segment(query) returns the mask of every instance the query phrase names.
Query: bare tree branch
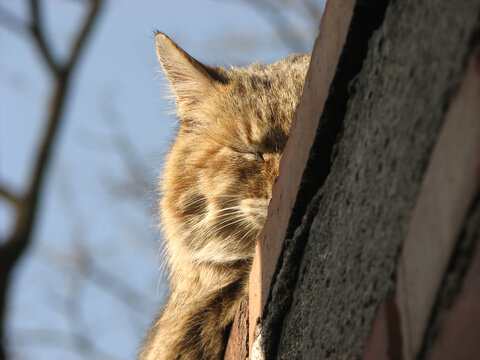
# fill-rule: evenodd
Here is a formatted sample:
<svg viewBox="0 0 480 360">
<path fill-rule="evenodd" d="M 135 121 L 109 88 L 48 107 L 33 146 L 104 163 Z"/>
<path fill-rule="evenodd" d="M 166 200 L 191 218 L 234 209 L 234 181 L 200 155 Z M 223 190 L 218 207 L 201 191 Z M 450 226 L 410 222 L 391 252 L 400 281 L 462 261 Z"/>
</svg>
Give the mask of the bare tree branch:
<svg viewBox="0 0 480 360">
<path fill-rule="evenodd" d="M 74 43 L 69 59 L 66 64 L 66 70 L 74 68 L 80 56 L 80 52 L 81 52 L 84 46 L 86 40 L 92 28 L 92 26 L 97 16 L 99 9 L 103 2 L 102 0 L 90 0 L 91 6 L 85 22 L 82 27 L 76 40 Z"/>
<path fill-rule="evenodd" d="M 59 76 L 59 67 L 54 59 L 50 48 L 49 47 L 44 33 L 42 17 L 40 13 L 41 11 L 39 8 L 38 0 L 30 0 L 30 7 L 31 17 L 30 30 L 35 40 L 35 43 L 38 48 L 43 59 L 46 63 L 49 69 L 55 76 Z"/>
<path fill-rule="evenodd" d="M 0 184 L 0 197 L 2 197 L 11 203 L 16 206 L 20 203 L 21 199 L 3 184 Z"/>
<path fill-rule="evenodd" d="M 90 31 L 100 8 L 101 0 L 90 0 L 91 6 L 85 23 L 76 41 L 67 65 L 62 72 L 61 68 L 56 68 L 56 72 L 61 72 L 62 76 L 60 77 L 53 95 L 51 106 L 51 111 L 47 127 L 35 165 L 31 183 L 29 189 L 29 195 L 33 197 L 36 193 L 38 196 L 45 172 L 45 169 L 49 160 L 54 141 L 55 136 L 59 126 L 67 92 L 69 87 L 70 75 L 74 69 L 81 50 Z M 36 0 L 31 0 L 31 3 L 36 3 Z"/>
<path fill-rule="evenodd" d="M 30 244 L 36 219 L 40 196 L 55 142 L 61 124 L 64 118 L 64 110 L 70 86 L 71 78 L 86 41 L 100 10 L 103 0 L 89 0 L 90 5 L 87 17 L 75 42 L 68 60 L 65 66 L 59 65 L 54 59 L 47 43 L 44 33 L 39 0 L 30 0 L 31 21 L 30 26 L 30 32 L 34 41 L 49 69 L 55 76 L 55 82 L 51 97 L 51 101 L 44 134 L 40 142 L 38 153 L 34 163 L 31 181 L 25 193 L 19 196 L 20 201 L 16 205 L 17 212 L 12 232 L 0 246 L 0 326 L 0 360 L 5 360 L 5 356 L 3 329 L 5 316 L 5 306 L 10 280 L 10 275 L 14 266 Z M 3 193 L 8 196 L 8 191 Z"/>
</svg>

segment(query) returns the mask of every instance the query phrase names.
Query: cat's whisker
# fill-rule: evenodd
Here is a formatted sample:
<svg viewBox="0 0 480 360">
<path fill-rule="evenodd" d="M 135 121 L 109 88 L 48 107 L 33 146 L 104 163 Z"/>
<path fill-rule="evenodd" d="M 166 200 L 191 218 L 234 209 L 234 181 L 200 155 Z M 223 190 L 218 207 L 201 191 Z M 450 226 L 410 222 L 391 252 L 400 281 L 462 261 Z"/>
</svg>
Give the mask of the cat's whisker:
<svg viewBox="0 0 480 360">
<path fill-rule="evenodd" d="M 244 219 L 242 218 L 234 218 L 233 221 L 227 223 L 219 228 L 217 227 L 215 227 L 215 229 L 217 232 L 224 228 L 238 223 L 244 221 Z M 220 224 L 222 224 L 221 222 Z"/>
<path fill-rule="evenodd" d="M 195 230 L 198 228 L 211 222 L 211 219 L 205 218 L 205 217 L 200 220 L 202 221 L 198 221 L 199 220 L 195 217 L 191 219 L 184 223 L 188 224 L 191 222 L 196 221 L 198 222 L 197 223 L 191 227 L 189 231 L 186 235 L 189 235 L 190 232 Z M 232 212 L 225 213 L 215 217 L 216 219 L 233 215 L 237 213 L 237 211 L 230 211 Z M 181 224 L 182 227 L 185 224 Z"/>
<path fill-rule="evenodd" d="M 238 242 L 239 244 L 249 235 L 253 232 L 255 231 L 259 231 L 258 232 L 257 236 L 260 235 L 261 229 L 258 229 L 254 227 L 253 227 L 248 231 L 246 232 Z"/>
<path fill-rule="evenodd" d="M 239 228 L 233 235 L 233 237 L 235 237 L 241 233 L 241 232 L 247 230 L 245 229 L 250 229 L 247 231 L 253 230 L 256 228 L 251 226 L 251 222 L 249 221 L 247 216 L 244 214 L 242 214 L 242 220 L 246 222 L 245 223 L 244 226 Z M 242 237 L 243 239 L 243 236 Z"/>
<path fill-rule="evenodd" d="M 211 227 L 206 233 L 201 233 L 201 239 L 203 239 L 197 243 L 201 244 L 205 242 L 202 240 L 209 239 L 213 234 L 217 233 L 224 228 L 230 226 L 234 225 L 243 221 L 245 221 L 245 219 L 241 217 L 236 217 L 234 218 L 227 218 Z M 223 225 L 219 227 L 218 228 L 219 225 Z"/>
<path fill-rule="evenodd" d="M 230 237 L 233 239 L 237 238 L 238 234 L 239 234 L 245 231 L 249 232 L 249 231 L 253 229 L 249 229 L 250 225 L 247 219 L 243 218 L 238 218 L 238 219 L 223 226 L 219 229 L 215 229 L 218 231 L 225 227 L 233 225 L 237 225 L 239 227 L 238 228 L 234 233 L 229 235 L 228 237 Z M 237 248 L 240 242 L 236 241 L 235 241 L 231 244 L 234 244 L 236 249 Z"/>
<path fill-rule="evenodd" d="M 215 219 L 216 219 L 236 214 L 238 213 L 238 209 L 235 207 L 231 207 L 233 208 L 222 209 L 215 212 L 210 212 L 208 217 L 203 217 L 200 222 L 198 221 L 198 217 L 193 217 L 185 222 L 185 224 L 190 224 L 193 222 L 197 222 L 195 225 L 193 225 L 192 229 L 195 229 L 203 225 L 204 222 L 208 223 Z M 218 214 L 222 212 L 224 212 L 223 214 L 217 215 Z M 233 211 L 228 211 L 230 210 L 235 210 Z"/>
<path fill-rule="evenodd" d="M 188 208 L 203 202 L 207 202 L 205 198 L 201 198 L 185 204 L 180 208 L 174 212 L 172 213 L 175 214 L 180 214 L 182 213 Z M 223 201 L 222 200 L 222 204 L 223 204 L 240 201 L 242 199 L 238 196 L 216 196 L 216 197 L 221 198 L 225 197 L 226 198 L 230 198 L 229 200 Z"/>
<path fill-rule="evenodd" d="M 211 216 L 216 220 L 223 218 L 226 218 L 221 221 L 211 224 L 207 232 L 203 232 L 201 238 L 195 236 L 191 242 L 198 241 L 198 246 L 193 249 L 198 249 L 200 245 L 206 241 L 209 237 L 227 227 L 240 224 L 244 222 L 243 226 L 239 227 L 233 235 L 233 237 L 247 230 L 248 234 L 256 229 L 248 229 L 248 215 L 241 212 L 237 206 L 233 207 L 215 210 L 215 214 Z M 208 226 L 207 224 L 212 222 L 212 219 L 203 218 L 200 222 L 197 218 L 193 217 L 186 222 L 180 225 L 180 227 L 186 227 L 183 225 L 190 224 L 195 221 L 199 222 L 190 227 L 184 237 L 188 237 L 198 229 L 204 226 Z M 242 239 L 249 235 L 243 234 Z"/>
<path fill-rule="evenodd" d="M 202 233 L 201 235 L 202 241 L 197 242 L 199 245 L 204 243 L 204 241 L 202 240 L 208 239 L 215 233 L 217 233 L 222 229 L 229 226 L 233 225 L 239 222 L 244 219 L 239 219 L 235 217 L 236 218 L 227 218 L 211 227 L 206 233 Z M 224 224 L 219 229 L 218 226 Z"/>
</svg>

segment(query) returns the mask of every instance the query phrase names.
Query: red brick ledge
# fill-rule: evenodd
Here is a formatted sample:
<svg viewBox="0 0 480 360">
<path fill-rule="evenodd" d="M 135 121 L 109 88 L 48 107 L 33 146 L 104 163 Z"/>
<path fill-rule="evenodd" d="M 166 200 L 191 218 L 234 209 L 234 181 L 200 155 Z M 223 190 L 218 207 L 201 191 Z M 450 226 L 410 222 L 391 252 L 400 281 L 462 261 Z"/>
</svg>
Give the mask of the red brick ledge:
<svg viewBox="0 0 480 360">
<path fill-rule="evenodd" d="M 302 177 L 316 133 L 320 117 L 329 92 L 330 85 L 334 77 L 353 13 L 355 0 L 328 0 L 320 26 L 319 33 L 313 49 L 311 62 L 301 100 L 293 119 L 291 131 L 280 165 L 280 175 L 273 189 L 273 196 L 269 209 L 269 214 L 263 231 L 257 245 L 249 285 L 249 348 L 252 349 L 256 320 L 261 317 L 268 296 L 272 278 L 282 247 L 291 213 Z"/>
<path fill-rule="evenodd" d="M 294 205 L 304 169 L 306 165 L 320 119 L 346 38 L 355 5 L 355 0 L 328 0 L 320 25 L 319 34 L 315 42 L 311 62 L 300 103 L 293 118 L 290 136 L 283 154 L 280 166 L 280 175 L 273 189 L 273 195 L 266 224 L 258 242 L 250 276 L 249 287 L 248 321 L 244 318 L 245 324 L 238 324 L 242 317 L 238 315 L 231 329 L 236 329 L 230 334 L 225 360 L 234 360 L 244 359 L 252 353 L 255 326 L 262 313 L 268 296 L 272 278 L 282 247 L 291 213 Z M 249 351 L 245 355 L 240 344 L 247 341 Z M 247 335 L 237 330 L 246 327 L 250 328 Z"/>
</svg>

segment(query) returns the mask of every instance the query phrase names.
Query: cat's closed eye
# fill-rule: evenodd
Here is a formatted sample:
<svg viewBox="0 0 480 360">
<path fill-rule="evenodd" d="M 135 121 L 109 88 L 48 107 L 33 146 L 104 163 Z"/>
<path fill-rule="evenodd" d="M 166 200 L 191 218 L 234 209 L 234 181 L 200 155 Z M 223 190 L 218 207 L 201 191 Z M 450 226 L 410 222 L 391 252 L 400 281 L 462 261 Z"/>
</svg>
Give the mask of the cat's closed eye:
<svg viewBox="0 0 480 360">
<path fill-rule="evenodd" d="M 250 161 L 264 162 L 265 160 L 263 156 L 263 153 L 259 152 L 254 152 L 250 153 L 242 153 L 242 157 L 247 160 Z"/>
</svg>

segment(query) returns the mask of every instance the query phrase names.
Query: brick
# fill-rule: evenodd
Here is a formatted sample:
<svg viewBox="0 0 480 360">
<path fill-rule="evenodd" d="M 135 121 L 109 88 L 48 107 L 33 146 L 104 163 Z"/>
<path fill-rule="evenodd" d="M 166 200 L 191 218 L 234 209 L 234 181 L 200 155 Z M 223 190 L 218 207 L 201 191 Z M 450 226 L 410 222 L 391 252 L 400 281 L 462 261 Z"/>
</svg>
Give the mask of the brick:
<svg viewBox="0 0 480 360">
<path fill-rule="evenodd" d="M 425 329 L 442 280 L 460 232 L 464 224 L 466 214 L 475 196 L 479 192 L 480 175 L 480 49 L 476 49 L 470 58 L 457 94 L 451 103 L 445 117 L 444 124 L 433 150 L 411 218 L 407 234 L 397 267 L 397 283 L 395 303 L 399 316 L 400 335 L 397 340 L 401 342 L 401 350 L 397 353 L 391 351 L 391 331 L 385 313 L 385 301 L 380 305 L 364 350 L 364 359 L 395 358 L 412 359 L 416 357 L 422 345 Z M 459 355 L 478 349 L 479 320 L 478 315 L 480 272 L 478 268 L 479 257 L 477 248 L 477 255 L 466 282 L 466 292 L 458 301 L 457 306 L 445 322 L 443 339 L 436 343 L 432 359 L 465 358 Z M 477 341 L 472 341 L 472 334 L 477 334 Z M 458 338 L 461 333 L 466 334 L 462 339 Z"/>
<path fill-rule="evenodd" d="M 434 345 L 430 360 L 447 360 L 451 359 L 474 360 L 480 358 L 480 261 L 480 236 L 477 240 L 476 253 L 472 263 L 466 276 L 460 293 L 456 299 L 454 305 L 444 320 L 440 331 Z"/>
<path fill-rule="evenodd" d="M 230 332 L 229 339 L 226 349 L 224 360 L 233 360 L 246 359 L 248 356 L 248 297 L 246 297 L 241 303 L 236 315 Z"/>
<path fill-rule="evenodd" d="M 425 174 L 415 209 L 414 209 L 397 270 L 397 303 L 399 308 L 402 330 L 403 352 L 406 359 L 414 358 L 420 349 L 426 324 L 440 284 L 463 223 L 466 214 L 473 198 L 477 191 L 480 179 L 480 95 L 480 50 L 477 50 L 471 57 L 461 83 L 458 93 L 451 103 L 445 117 L 444 124 L 432 153 L 431 159 Z"/>
</svg>

